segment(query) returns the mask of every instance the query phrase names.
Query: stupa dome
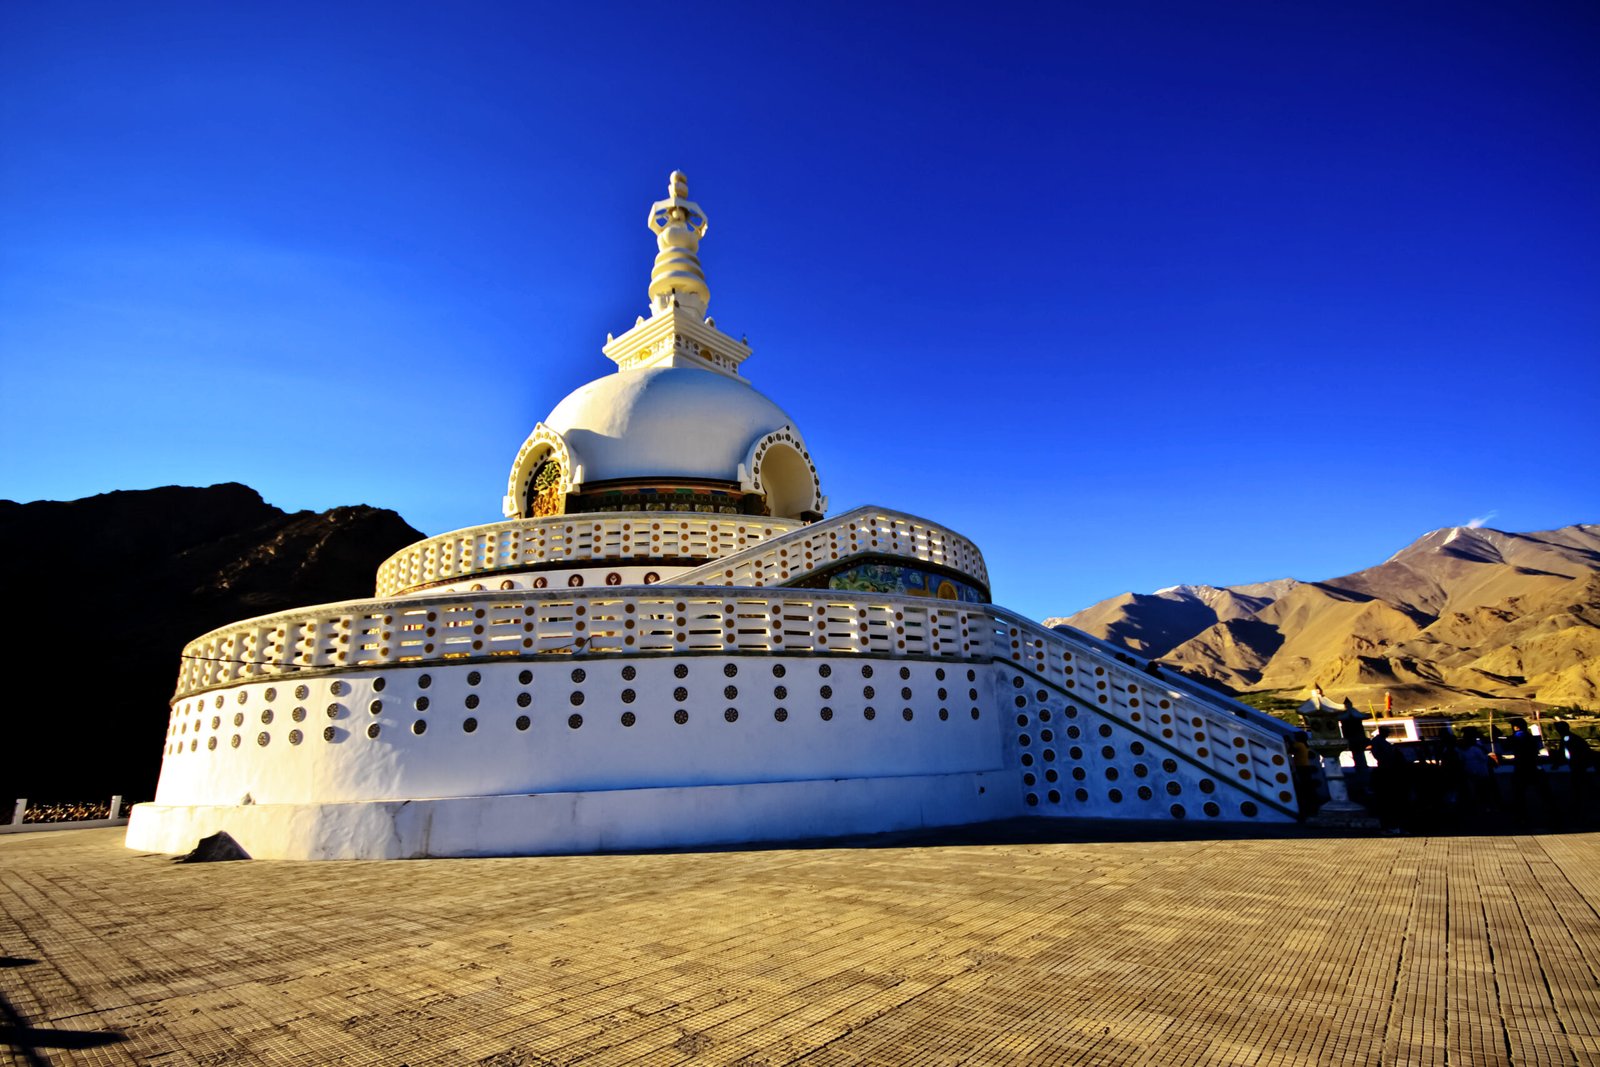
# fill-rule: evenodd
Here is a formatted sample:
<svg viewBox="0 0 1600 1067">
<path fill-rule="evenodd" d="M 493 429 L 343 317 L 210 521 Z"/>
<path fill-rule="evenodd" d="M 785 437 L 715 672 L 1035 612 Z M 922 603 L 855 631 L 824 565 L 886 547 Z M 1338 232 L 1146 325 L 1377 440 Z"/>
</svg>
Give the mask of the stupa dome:
<svg viewBox="0 0 1600 1067">
<path fill-rule="evenodd" d="M 740 482 L 740 468 L 758 439 L 793 423 L 784 411 L 746 382 L 714 371 L 685 367 L 653 367 L 607 375 L 580 387 L 561 401 L 543 422 L 562 436 L 586 483 L 649 477 L 682 477 Z"/>
<path fill-rule="evenodd" d="M 751 352 L 747 341 L 722 332 L 705 312 L 710 294 L 697 252 L 708 225 L 701 207 L 688 199 L 687 180 L 680 171 L 670 175 L 668 197 L 652 205 L 648 221 L 659 248 L 649 287 L 650 313 L 619 337 L 609 336 L 602 352 L 618 366 L 615 372 L 584 385 L 564 398 L 524 442 L 513 463 L 504 501 L 505 515 L 515 518 L 618 511 L 666 511 L 757 515 L 810 522 L 821 518 L 826 509 L 814 463 L 791 417 L 744 379 L 740 368 Z"/>
</svg>

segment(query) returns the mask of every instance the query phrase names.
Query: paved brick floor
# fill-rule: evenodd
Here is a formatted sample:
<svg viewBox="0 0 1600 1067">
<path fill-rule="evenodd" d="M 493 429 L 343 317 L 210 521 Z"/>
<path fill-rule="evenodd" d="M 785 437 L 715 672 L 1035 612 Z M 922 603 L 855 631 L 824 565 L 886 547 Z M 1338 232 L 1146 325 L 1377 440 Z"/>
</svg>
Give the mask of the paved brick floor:
<svg viewBox="0 0 1600 1067">
<path fill-rule="evenodd" d="M 555 1064 L 1122 1064 L 1600 1064 L 1600 835 L 1024 843 L 385 863 L 246 862 L 188 865 L 122 850 L 120 829 L 0 837 L 0 976 L 10 1043 L 0 1062 L 22 1064 L 338 1064 L 527 1066 Z"/>
</svg>

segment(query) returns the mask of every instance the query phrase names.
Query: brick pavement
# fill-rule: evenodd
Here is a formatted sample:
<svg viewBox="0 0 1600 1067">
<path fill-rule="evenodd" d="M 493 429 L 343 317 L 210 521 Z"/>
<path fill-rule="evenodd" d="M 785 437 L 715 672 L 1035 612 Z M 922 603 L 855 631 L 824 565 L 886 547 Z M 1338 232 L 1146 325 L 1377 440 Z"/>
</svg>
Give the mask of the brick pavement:
<svg viewBox="0 0 1600 1067">
<path fill-rule="evenodd" d="M 0 991 L 12 1010 L 5 1064 L 345 1064 L 510 1067 L 622 1064 L 1583 1064 L 1600 1062 L 1600 833 L 1534 836 L 1045 842 L 381 863 L 246 862 L 187 866 L 120 848 L 121 830 L 83 830 L 0 838 Z"/>
</svg>

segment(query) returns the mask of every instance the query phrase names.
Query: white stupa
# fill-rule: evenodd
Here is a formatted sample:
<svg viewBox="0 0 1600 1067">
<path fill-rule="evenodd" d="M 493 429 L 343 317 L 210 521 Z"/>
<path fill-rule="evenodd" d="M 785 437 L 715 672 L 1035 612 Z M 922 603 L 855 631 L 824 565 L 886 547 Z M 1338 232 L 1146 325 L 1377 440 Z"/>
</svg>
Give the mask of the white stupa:
<svg viewBox="0 0 1600 1067">
<path fill-rule="evenodd" d="M 698 249 L 707 221 L 677 172 L 649 215 L 659 248 L 649 286 L 650 314 L 602 349 L 618 368 L 570 394 L 529 434 L 512 463 L 501 521 L 428 539 L 399 552 L 380 567 L 375 597 L 244 620 L 196 639 L 184 654 L 155 801 L 133 808 L 128 847 L 175 854 L 222 830 L 256 858 L 377 858 L 571 852 L 815 838 L 1043 815 L 1108 818 L 1285 821 L 1297 810 L 1284 747 L 1290 727 L 1075 632 L 1048 630 L 992 604 L 982 555 L 970 541 L 930 521 L 872 506 L 829 518 L 815 465 L 795 421 L 742 377 L 749 347 L 715 328 Z"/>
</svg>

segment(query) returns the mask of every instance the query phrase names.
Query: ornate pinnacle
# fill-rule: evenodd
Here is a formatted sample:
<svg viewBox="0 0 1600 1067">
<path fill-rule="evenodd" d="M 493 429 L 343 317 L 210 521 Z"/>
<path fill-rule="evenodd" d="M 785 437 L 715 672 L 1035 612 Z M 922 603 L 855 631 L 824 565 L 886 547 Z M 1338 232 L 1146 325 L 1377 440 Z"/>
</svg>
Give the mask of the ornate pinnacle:
<svg viewBox="0 0 1600 1067">
<path fill-rule="evenodd" d="M 706 232 L 708 225 L 705 215 L 698 205 L 688 199 L 687 177 L 680 171 L 673 171 L 669 178 L 668 197 L 651 205 L 648 226 L 656 233 L 659 250 L 655 260 L 648 292 L 655 315 L 678 305 L 702 317 L 709 302 L 709 291 L 697 252 L 699 242 Z"/>
</svg>

